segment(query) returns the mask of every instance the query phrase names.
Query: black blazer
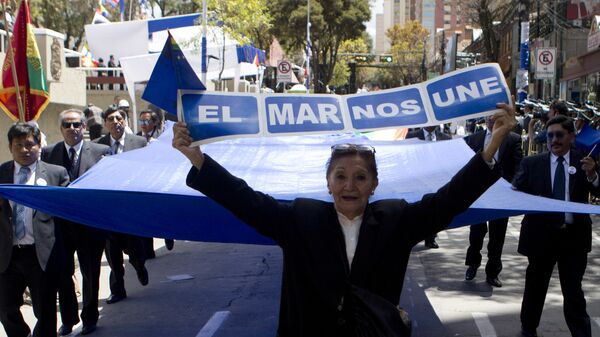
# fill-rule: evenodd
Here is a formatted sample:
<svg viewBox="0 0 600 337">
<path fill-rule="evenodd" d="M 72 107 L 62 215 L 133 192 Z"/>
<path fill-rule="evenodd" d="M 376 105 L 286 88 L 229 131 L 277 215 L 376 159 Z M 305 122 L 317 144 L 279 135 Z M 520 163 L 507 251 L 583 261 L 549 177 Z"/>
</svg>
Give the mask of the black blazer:
<svg viewBox="0 0 600 337">
<path fill-rule="evenodd" d="M 97 144 L 93 142 L 84 141 L 82 147 L 75 172 L 75 176 L 71 177 L 74 180 L 83 174 L 105 156 L 110 155 L 111 152 L 110 147 L 102 144 Z M 69 156 L 67 152 L 63 141 L 47 146 L 42 149 L 41 157 L 42 161 L 56 165 L 62 166 L 68 169 L 70 166 Z"/>
<path fill-rule="evenodd" d="M 55 243 L 59 235 L 56 230 L 53 217 L 50 215 L 33 209 L 33 230 L 35 245 L 36 255 L 41 268 L 45 271 L 51 254 L 56 246 Z M 0 272 L 4 272 L 10 263 L 12 253 L 13 241 L 12 207 L 10 205 L 9 200 L 0 196 Z M 68 174 L 65 168 L 38 161 L 35 173 L 35 184 L 42 186 L 66 186 L 69 182 Z M 0 184 L 14 184 L 14 161 L 9 161 L 4 163 L 0 167 Z"/>
<path fill-rule="evenodd" d="M 398 304 L 411 249 L 415 244 L 445 228 L 457 214 L 465 210 L 499 178 L 499 169 L 490 170 L 478 153 L 469 163 L 435 194 L 425 195 L 421 201 L 410 204 L 403 200 L 383 200 L 370 203 L 365 210 L 351 272 L 346 255 L 344 238 L 333 203 L 302 198 L 289 202 L 280 202 L 265 194 L 255 191 L 242 180 L 232 175 L 207 155 L 200 171 L 193 167 L 187 176 L 187 184 L 219 203 L 262 234 L 274 239 L 283 250 L 284 262 L 278 336 L 340 336 L 342 314 L 338 309 L 348 283 L 348 275 L 352 283 L 376 293 L 394 305 Z"/>
<path fill-rule="evenodd" d="M 425 137 L 422 129 L 416 129 L 418 130 L 414 130 L 407 133 L 406 139 L 413 138 L 417 138 L 425 141 Z M 434 132 L 436 137 L 436 141 L 445 140 L 449 140 L 453 138 L 449 135 L 440 131 L 437 127 Z"/>
<path fill-rule="evenodd" d="M 500 166 L 502 177 L 511 183 L 517 170 L 518 171 L 523 155 L 521 144 L 521 137 L 517 134 L 511 131 L 508 136 L 504 139 L 499 148 L 498 153 L 498 163 Z M 485 140 L 486 130 L 481 130 L 464 138 L 468 146 L 476 152 L 483 150 Z"/>
<path fill-rule="evenodd" d="M 125 134 L 125 143 L 123 146 L 123 152 L 124 152 L 136 149 L 141 148 L 147 145 L 147 141 L 144 137 L 131 134 Z M 110 132 L 104 136 L 93 141 L 93 142 L 111 147 L 110 136 L 111 138 Z"/>
<path fill-rule="evenodd" d="M 544 212 L 527 214 L 523 218 L 519 241 L 518 252 L 527 256 L 541 256 L 555 253 L 561 248 L 578 252 L 591 252 L 591 220 L 588 214 L 573 213 L 574 223 L 569 225 L 563 230 L 559 229 L 563 221 L 563 214 L 554 212 Z M 514 178 L 513 185 L 516 189 L 534 195 L 552 198 L 552 189 L 550 159 L 550 151 L 532 156 L 526 157 L 522 160 L 520 169 Z M 576 167 L 576 173 L 569 176 L 569 190 L 570 200 L 574 202 L 587 203 L 590 192 L 597 194 L 600 190 L 587 181 L 586 173 L 581 169 L 580 160 L 584 157 L 574 149 L 571 149 L 569 159 L 570 166 Z"/>
</svg>

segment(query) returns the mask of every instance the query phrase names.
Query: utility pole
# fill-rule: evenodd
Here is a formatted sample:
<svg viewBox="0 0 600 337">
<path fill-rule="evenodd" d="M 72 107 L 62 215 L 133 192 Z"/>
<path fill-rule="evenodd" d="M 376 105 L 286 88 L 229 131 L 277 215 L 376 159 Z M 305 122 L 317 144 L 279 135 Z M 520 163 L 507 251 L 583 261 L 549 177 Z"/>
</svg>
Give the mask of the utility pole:
<svg viewBox="0 0 600 337">
<path fill-rule="evenodd" d="M 310 76 L 311 75 L 310 64 L 311 44 L 310 39 L 310 29 L 311 25 L 310 20 L 310 0 L 307 0 L 307 28 L 306 26 L 307 34 L 306 56 L 307 61 L 306 66 L 306 82 L 307 94 L 310 93 L 310 83 L 311 85 Z"/>
<path fill-rule="evenodd" d="M 540 14 L 541 16 L 540 9 L 540 0 L 537 0 L 537 15 L 536 19 L 537 25 L 537 34 L 536 53 L 537 56 L 537 50 L 540 46 L 541 40 L 541 29 Z M 537 82 L 537 88 L 536 92 L 538 100 L 543 98 L 542 87 L 542 80 L 538 79 Z M 536 59 L 536 65 L 538 61 Z"/>
</svg>

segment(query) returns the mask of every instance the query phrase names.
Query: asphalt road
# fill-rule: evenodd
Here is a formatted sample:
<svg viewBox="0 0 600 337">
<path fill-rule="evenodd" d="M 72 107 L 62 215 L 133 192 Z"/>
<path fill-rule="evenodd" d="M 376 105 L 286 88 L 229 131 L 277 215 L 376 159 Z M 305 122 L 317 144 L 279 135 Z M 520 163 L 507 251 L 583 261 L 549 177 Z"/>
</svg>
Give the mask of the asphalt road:
<svg viewBox="0 0 600 337">
<path fill-rule="evenodd" d="M 127 265 L 126 286 L 129 298 L 116 304 L 106 305 L 104 300 L 108 295 L 108 265 L 104 260 L 101 284 L 101 315 L 97 331 L 91 336 L 102 337 L 141 337 L 168 336 L 187 337 L 234 336 L 239 337 L 276 336 L 282 264 L 281 252 L 277 247 L 267 246 L 201 243 L 177 241 L 173 251 L 167 251 L 162 240 L 154 240 L 158 258 L 148 261 L 147 265 L 150 275 L 150 284 L 144 288 L 138 283 L 133 268 Z M 519 336 L 520 325 L 519 316 L 527 259 L 516 253 L 520 218 L 511 218 L 507 234 L 503 258 L 504 269 L 500 277 L 504 284 L 502 288 L 492 288 L 485 283 L 485 274 L 482 267 L 474 281 L 464 281 L 464 258 L 468 242 L 468 228 L 453 229 L 441 233 L 437 239 L 441 249 L 425 250 L 422 244 L 414 248 L 405 282 L 401 304 L 409 313 L 413 321 L 413 337 L 462 336 L 510 337 Z M 584 280 L 584 289 L 588 302 L 588 312 L 592 318 L 593 335 L 600 336 L 600 288 L 596 286 L 600 278 L 600 217 L 594 217 L 593 249 L 588 259 L 588 267 Z M 545 337 L 569 336 L 562 312 L 562 298 L 556 272 L 550 286 L 539 331 Z M 30 306 L 23 306 L 23 313 L 31 327 L 35 321 Z M 79 335 L 80 327 L 76 326 L 73 336 Z M 2 329 L 0 336 L 5 336 Z"/>
</svg>

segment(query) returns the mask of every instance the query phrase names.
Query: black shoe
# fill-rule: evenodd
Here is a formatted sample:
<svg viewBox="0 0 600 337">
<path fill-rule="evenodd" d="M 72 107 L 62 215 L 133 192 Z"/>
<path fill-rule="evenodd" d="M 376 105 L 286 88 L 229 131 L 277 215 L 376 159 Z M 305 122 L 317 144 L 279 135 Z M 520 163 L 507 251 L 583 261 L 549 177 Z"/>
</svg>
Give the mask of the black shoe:
<svg viewBox="0 0 600 337">
<path fill-rule="evenodd" d="M 165 245 L 167 249 L 167 250 L 171 251 L 174 247 L 174 240 L 172 239 L 165 239 Z"/>
<path fill-rule="evenodd" d="M 530 330 L 532 329 L 527 329 L 523 327 L 521 329 L 521 336 L 526 337 L 538 337 L 536 330 L 537 329 Z"/>
<path fill-rule="evenodd" d="M 147 285 L 149 281 L 149 277 L 147 269 L 144 267 L 143 266 L 140 270 L 136 270 L 138 280 L 142 286 L 146 286 Z"/>
<path fill-rule="evenodd" d="M 61 325 L 58 331 L 58 335 L 60 336 L 64 336 L 68 335 L 72 333 L 72 325 L 63 325 L 65 324 Z"/>
<path fill-rule="evenodd" d="M 125 299 L 128 296 L 124 295 L 111 294 L 107 299 L 106 302 L 107 304 L 111 304 L 116 303 L 120 301 Z"/>
<path fill-rule="evenodd" d="M 470 281 L 474 279 L 476 275 L 478 267 L 473 266 L 469 266 L 465 274 L 465 280 Z"/>
<path fill-rule="evenodd" d="M 90 334 L 96 330 L 97 326 L 94 322 L 93 324 L 84 324 L 81 331 L 81 335 L 85 335 Z"/>
<path fill-rule="evenodd" d="M 498 277 L 493 277 L 493 278 L 488 276 L 487 278 L 486 276 L 486 282 L 490 285 L 494 287 L 502 287 L 502 283 L 499 279 Z"/>
<path fill-rule="evenodd" d="M 425 240 L 425 246 L 426 248 L 435 249 L 439 248 L 439 246 L 435 240 L 435 239 L 431 240 Z"/>
</svg>

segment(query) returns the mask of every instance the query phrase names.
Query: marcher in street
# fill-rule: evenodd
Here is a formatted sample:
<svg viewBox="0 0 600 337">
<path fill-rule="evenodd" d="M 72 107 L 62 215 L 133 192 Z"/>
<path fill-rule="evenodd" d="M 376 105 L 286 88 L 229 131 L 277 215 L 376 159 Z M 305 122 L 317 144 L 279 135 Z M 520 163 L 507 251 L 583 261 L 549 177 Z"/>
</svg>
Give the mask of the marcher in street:
<svg viewBox="0 0 600 337">
<path fill-rule="evenodd" d="M 34 315 L 38 319 L 33 331 L 33 337 L 56 337 L 56 305 L 58 281 L 62 266 L 63 247 L 60 230 L 50 215 L 0 197 L 0 320 L 8 337 L 21 337 L 30 336 L 31 330 L 24 320 L 20 309 L 23 304 L 23 295 L 27 286 L 30 291 Z M 8 130 L 8 147 L 13 159 L 0 165 L 0 183 L 49 186 L 66 186 L 69 181 L 67 170 L 63 167 L 49 164 L 39 161 L 41 135 L 39 129 L 29 124 L 18 122 Z"/>
<path fill-rule="evenodd" d="M 199 147 L 190 147 L 192 140 L 184 123 L 177 123 L 174 127 L 173 146 L 185 155 L 193 165 L 187 177 L 187 184 L 217 202 L 264 235 L 274 239 L 283 251 L 284 267 L 278 336 L 356 336 L 359 331 L 372 331 L 386 327 L 389 336 L 407 336 L 386 325 L 402 326 L 397 308 L 410 253 L 413 246 L 422 240 L 446 228 L 454 216 L 464 211 L 500 177 L 500 171 L 493 159 L 494 154 L 515 123 L 513 106 L 499 104 L 503 111 L 496 114 L 492 140 L 484 150 L 476 155 L 443 187 L 435 193 L 425 195 L 420 201 L 410 204 L 403 200 L 382 200 L 370 203 L 369 198 L 378 186 L 375 149 L 367 145 L 345 144 L 334 145 L 327 167 L 326 180 L 333 202 L 300 198 L 290 202 L 281 202 L 248 186 L 244 181 L 230 174 L 209 156 L 202 153 Z M 364 306 L 380 308 L 375 319 L 381 319 L 386 323 L 378 324 L 358 316 Z"/>
<path fill-rule="evenodd" d="M 522 335 L 528 337 L 538 336 L 536 330 L 539 325 L 549 284 L 555 264 L 557 265 L 562 293 L 565 319 L 572 336 L 583 337 L 591 337 L 591 329 L 590 318 L 586 310 L 586 302 L 581 284 L 587 265 L 587 255 L 591 250 L 591 220 L 588 214 L 546 212 L 526 214 L 523 219 L 519 241 L 518 252 L 526 256 L 529 263 L 526 272 L 525 286 L 521 310 Z M 546 123 L 548 152 L 524 158 L 513 182 L 514 188 L 527 193 L 562 200 L 587 203 L 590 191 L 596 195 L 600 194 L 598 172 L 594 160 L 579 153 L 572 147 L 575 137 L 574 123 L 569 117 L 557 116 Z"/>
<path fill-rule="evenodd" d="M 83 294 L 83 305 L 81 313 L 81 319 L 83 323 L 81 334 L 86 335 L 96 330 L 97 322 L 99 317 L 98 304 L 99 284 L 101 265 L 101 260 L 104 249 L 106 237 L 104 231 L 63 219 L 56 218 L 56 222 L 61 226 L 64 239 L 66 272 L 62 273 L 59 282 L 59 291 L 60 309 L 62 325 L 57 333 L 61 336 L 70 334 L 74 325 L 80 321 L 78 311 L 78 302 L 72 277 L 75 271 L 74 255 L 76 251 L 82 276 Z M 84 141 L 83 137 L 86 127 L 86 119 L 82 111 L 77 109 L 69 109 L 59 113 L 59 127 L 64 140 L 42 149 L 42 161 L 66 168 L 72 182 L 88 170 L 105 156 L 110 155 L 110 146 Z"/>
<path fill-rule="evenodd" d="M 481 264 L 482 256 L 480 252 L 483 246 L 484 239 L 489 229 L 488 247 L 487 245 L 488 259 L 485 269 L 486 275 L 486 282 L 492 286 L 497 287 L 503 286 L 498 276 L 502 269 L 502 263 L 501 259 L 502 253 L 508 221 L 508 218 L 500 218 L 484 223 L 475 224 L 470 226 L 469 243 L 466 256 L 465 263 L 468 267 L 464 278 L 469 281 L 474 279 L 478 268 Z M 504 140 L 495 154 L 494 157 L 501 170 L 502 177 L 511 183 L 523 157 L 521 145 L 521 137 L 512 131 Z M 491 139 L 494 122 L 491 118 L 487 117 L 486 120 L 487 130 L 477 132 L 465 138 L 468 145 L 476 152 L 481 151 Z"/>
</svg>

